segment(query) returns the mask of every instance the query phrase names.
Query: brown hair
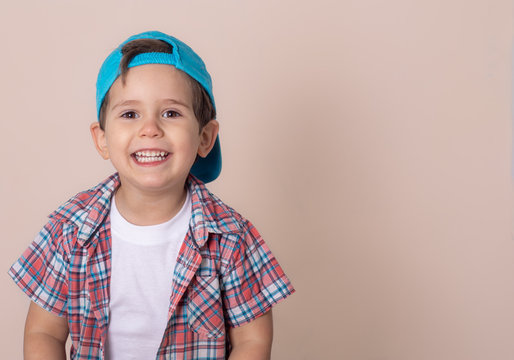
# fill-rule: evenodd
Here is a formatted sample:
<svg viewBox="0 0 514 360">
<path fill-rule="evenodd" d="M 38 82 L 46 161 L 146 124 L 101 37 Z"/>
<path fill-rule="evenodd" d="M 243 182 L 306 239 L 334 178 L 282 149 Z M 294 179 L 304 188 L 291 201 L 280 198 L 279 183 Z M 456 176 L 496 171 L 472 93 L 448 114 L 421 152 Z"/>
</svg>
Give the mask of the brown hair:
<svg viewBox="0 0 514 360">
<path fill-rule="evenodd" d="M 173 53 L 173 47 L 169 44 L 163 41 L 154 39 L 137 39 L 125 44 L 121 50 L 123 55 L 120 64 L 121 81 L 123 85 L 125 84 L 129 63 L 137 54 L 153 52 Z M 193 111 L 200 125 L 200 130 L 211 120 L 216 117 L 216 113 L 209 96 L 204 88 L 194 79 L 189 75 L 184 73 L 189 81 L 191 86 Z M 109 92 L 107 92 L 100 109 L 99 116 L 99 121 L 101 129 L 105 129 L 106 113 L 106 109 L 109 103 Z"/>
</svg>

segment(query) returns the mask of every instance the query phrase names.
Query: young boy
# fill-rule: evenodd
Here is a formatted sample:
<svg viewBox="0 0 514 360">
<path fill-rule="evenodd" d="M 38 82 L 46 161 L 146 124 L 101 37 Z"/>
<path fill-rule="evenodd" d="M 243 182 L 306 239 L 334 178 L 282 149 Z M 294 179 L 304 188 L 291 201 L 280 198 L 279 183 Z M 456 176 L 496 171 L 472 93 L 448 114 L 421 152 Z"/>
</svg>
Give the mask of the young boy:
<svg viewBox="0 0 514 360">
<path fill-rule="evenodd" d="M 97 121 L 91 125 L 91 133 L 98 152 L 105 159 L 109 159 L 118 172 L 95 187 L 76 195 L 54 212 L 35 240 L 11 268 L 9 274 L 32 301 L 27 315 L 24 346 L 25 359 L 65 359 L 65 343 L 69 333 L 71 340 L 71 359 L 145 360 L 150 359 L 269 359 L 273 334 L 271 307 L 295 290 L 252 224 L 209 192 L 203 184 L 217 178 L 221 169 L 221 156 L 211 79 L 202 60 L 187 45 L 168 35 L 152 31 L 130 37 L 109 55 L 100 69 L 97 82 Z"/>
</svg>

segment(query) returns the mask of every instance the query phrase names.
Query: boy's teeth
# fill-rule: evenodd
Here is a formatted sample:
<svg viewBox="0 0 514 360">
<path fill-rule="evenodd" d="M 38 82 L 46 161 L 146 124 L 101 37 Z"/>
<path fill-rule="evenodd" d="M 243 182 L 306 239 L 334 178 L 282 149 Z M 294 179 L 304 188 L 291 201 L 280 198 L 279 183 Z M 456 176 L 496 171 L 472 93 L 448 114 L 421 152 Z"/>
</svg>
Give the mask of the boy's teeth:
<svg viewBox="0 0 514 360">
<path fill-rule="evenodd" d="M 150 162 L 161 161 L 165 159 L 165 158 L 169 153 L 162 151 L 139 151 L 135 153 L 136 160 L 139 162 Z"/>
<path fill-rule="evenodd" d="M 164 156 L 168 154 L 167 152 L 161 151 L 162 152 L 154 151 L 140 151 L 135 153 L 137 154 L 135 155 L 140 156 L 148 156 L 146 157 L 153 156 Z"/>
</svg>

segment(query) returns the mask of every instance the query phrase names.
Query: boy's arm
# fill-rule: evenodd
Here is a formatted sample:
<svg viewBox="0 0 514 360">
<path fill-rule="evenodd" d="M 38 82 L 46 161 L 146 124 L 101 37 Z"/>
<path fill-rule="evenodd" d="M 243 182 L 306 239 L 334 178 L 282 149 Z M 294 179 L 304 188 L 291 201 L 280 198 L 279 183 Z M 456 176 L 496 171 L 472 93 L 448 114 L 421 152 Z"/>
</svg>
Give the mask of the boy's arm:
<svg viewBox="0 0 514 360">
<path fill-rule="evenodd" d="M 229 335 L 232 347 L 232 350 L 228 360 L 269 360 L 271 356 L 271 352 L 273 333 L 272 313 L 270 309 L 267 313 L 246 324 L 239 327 L 229 329 Z"/>
<path fill-rule="evenodd" d="M 33 302 L 31 302 L 27 316 L 24 335 L 24 360 L 66 360 L 65 345 L 69 332 L 67 318 L 57 316 L 42 308 Z"/>
</svg>

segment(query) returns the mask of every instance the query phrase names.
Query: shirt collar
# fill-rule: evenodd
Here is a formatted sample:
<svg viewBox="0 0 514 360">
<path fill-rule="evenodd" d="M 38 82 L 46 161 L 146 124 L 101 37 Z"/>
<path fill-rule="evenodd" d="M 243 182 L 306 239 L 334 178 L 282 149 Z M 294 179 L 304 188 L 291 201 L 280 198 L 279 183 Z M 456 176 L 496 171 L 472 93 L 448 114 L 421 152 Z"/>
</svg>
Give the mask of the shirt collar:
<svg viewBox="0 0 514 360">
<path fill-rule="evenodd" d="M 50 215 L 50 218 L 70 223 L 74 225 L 78 228 L 77 236 L 77 240 L 80 245 L 85 245 L 99 226 L 104 220 L 108 214 L 110 209 L 110 200 L 114 192 L 120 183 L 117 172 L 96 186 L 90 189 L 76 195 L 58 208 L 55 212 Z"/>
<path fill-rule="evenodd" d="M 115 173 L 95 187 L 80 193 L 73 197 L 52 213 L 49 217 L 71 223 L 78 228 L 77 240 L 80 245 L 87 246 L 89 241 L 98 228 L 108 216 L 110 209 L 111 199 L 115 191 L 120 185 L 119 175 Z M 235 233 L 241 230 L 238 215 L 214 195 L 208 191 L 204 183 L 190 174 L 186 182 L 191 193 L 192 209 L 191 228 L 194 241 L 199 248 L 203 246 L 208 238 L 208 234 Z"/>
</svg>

